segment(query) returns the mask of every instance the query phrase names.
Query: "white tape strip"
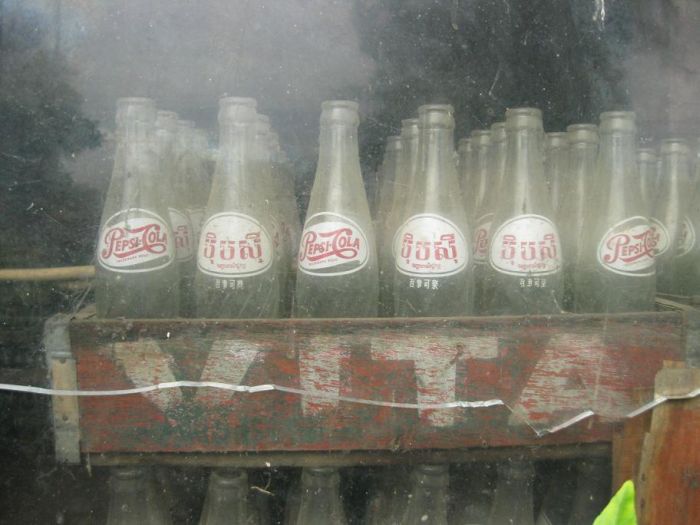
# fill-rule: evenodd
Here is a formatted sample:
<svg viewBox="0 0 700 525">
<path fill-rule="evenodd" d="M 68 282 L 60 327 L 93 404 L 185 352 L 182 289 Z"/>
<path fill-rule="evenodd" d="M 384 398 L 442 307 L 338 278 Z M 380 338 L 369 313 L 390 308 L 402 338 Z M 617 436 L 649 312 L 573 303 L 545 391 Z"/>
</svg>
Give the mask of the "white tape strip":
<svg viewBox="0 0 700 525">
<path fill-rule="evenodd" d="M 273 384 L 265 384 L 252 386 L 238 385 L 217 382 L 199 381 L 175 381 L 128 389 L 112 390 L 62 390 L 39 387 L 0 383 L 0 390 L 57 396 L 95 397 L 118 396 L 141 394 L 161 390 L 177 388 L 210 388 L 245 393 L 255 393 L 269 391 L 275 391 L 317 398 L 329 398 L 339 401 L 385 407 L 426 410 L 456 408 L 485 408 L 505 404 L 499 399 L 493 399 L 482 401 L 456 401 L 447 403 L 427 404 L 389 402 L 335 395 L 331 393 L 305 390 Z"/>
</svg>

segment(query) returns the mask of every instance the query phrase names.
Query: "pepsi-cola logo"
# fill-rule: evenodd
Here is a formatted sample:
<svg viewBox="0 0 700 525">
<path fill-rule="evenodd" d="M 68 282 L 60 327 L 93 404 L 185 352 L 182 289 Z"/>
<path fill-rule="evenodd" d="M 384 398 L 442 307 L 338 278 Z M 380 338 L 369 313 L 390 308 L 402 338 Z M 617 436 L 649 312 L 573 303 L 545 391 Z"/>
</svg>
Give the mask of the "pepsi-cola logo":
<svg viewBox="0 0 700 525">
<path fill-rule="evenodd" d="M 681 257 L 686 255 L 692 251 L 696 242 L 696 235 L 694 226 L 688 217 L 685 217 L 681 224 L 677 246 L 677 256 Z"/>
<path fill-rule="evenodd" d="M 174 208 L 169 208 L 170 220 L 175 241 L 176 261 L 181 262 L 191 260 L 194 254 L 193 243 L 193 232 L 189 217 L 185 214 Z"/>
<path fill-rule="evenodd" d="M 529 214 L 515 217 L 501 224 L 492 236 L 489 251 L 489 264 L 498 272 L 510 275 L 525 276 L 541 276 L 554 274 L 560 271 L 562 266 L 560 241 L 558 232 L 554 223 L 544 216 Z"/>
<path fill-rule="evenodd" d="M 476 264 L 484 264 L 488 261 L 489 253 L 489 237 L 493 216 L 492 212 L 483 216 L 477 220 L 477 226 L 474 233 L 474 247 L 473 245 L 474 259 Z"/>
<path fill-rule="evenodd" d="M 425 276 L 442 277 L 452 275 L 464 270 L 467 265 L 469 256 L 465 236 L 453 222 L 443 217 L 433 214 L 420 214 L 411 217 L 399 228 L 394 238 L 393 251 L 396 270 L 405 275 L 421 277 Z"/>
<path fill-rule="evenodd" d="M 661 221 L 655 218 L 651 218 L 650 221 L 652 240 L 654 247 L 654 256 L 658 257 L 666 253 L 670 246 L 670 236 L 667 228 Z"/>
<path fill-rule="evenodd" d="M 174 250 L 169 227 L 161 217 L 150 211 L 138 208 L 131 208 L 117 213 L 106 220 L 100 232 L 97 254 L 99 264 L 109 270 L 124 273 L 134 273 L 151 271 L 166 267 L 173 262 Z"/>
<path fill-rule="evenodd" d="M 368 262 L 370 251 L 366 236 L 358 224 L 348 218 L 338 214 L 330 213 L 321 213 L 313 215 L 307 219 L 301 238 L 298 256 L 298 266 L 301 271 L 308 274 L 325 276 L 349 274 L 357 271 L 364 267 Z"/>
<path fill-rule="evenodd" d="M 214 215 L 207 220 L 202 228 L 197 255 L 197 266 L 202 273 L 213 276 L 222 276 L 249 277 L 261 274 L 271 269 L 274 258 L 274 249 L 272 239 L 265 227 L 253 217 L 241 213 L 229 212 Z"/>
<path fill-rule="evenodd" d="M 634 276 L 647 276 L 655 274 L 654 257 L 658 239 L 646 218 L 641 216 L 634 216 L 617 223 L 604 234 L 598 246 L 597 257 L 599 263 L 606 269 L 618 274 Z"/>
</svg>

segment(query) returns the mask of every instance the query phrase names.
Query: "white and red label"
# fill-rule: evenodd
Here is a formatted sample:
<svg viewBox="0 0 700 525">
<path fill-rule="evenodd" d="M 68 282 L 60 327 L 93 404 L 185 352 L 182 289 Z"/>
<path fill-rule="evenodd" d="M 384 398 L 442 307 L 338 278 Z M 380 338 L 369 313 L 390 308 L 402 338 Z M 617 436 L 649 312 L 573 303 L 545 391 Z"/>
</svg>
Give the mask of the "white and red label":
<svg viewBox="0 0 700 525">
<path fill-rule="evenodd" d="M 539 215 L 529 214 L 515 217 L 501 224 L 492 236 L 489 251 L 489 263 L 498 272 L 510 275 L 525 276 L 541 276 L 555 274 L 561 270 L 562 265 L 560 239 L 556 227 L 550 219 Z"/>
<path fill-rule="evenodd" d="M 400 273 L 411 276 L 427 276 L 442 277 L 455 274 L 465 269 L 469 258 L 465 236 L 453 222 L 443 217 L 433 214 L 420 214 L 411 217 L 399 228 L 394 239 L 393 253 L 396 268 Z"/>
<path fill-rule="evenodd" d="M 229 212 L 214 215 L 208 219 L 202 228 L 197 257 L 197 265 L 199 270 L 207 275 L 220 276 L 251 277 L 268 271 L 272 266 L 274 258 L 273 242 L 269 234 L 262 224 L 252 217 L 241 213 Z"/>
<path fill-rule="evenodd" d="M 667 252 L 670 246 L 670 236 L 667 228 L 661 221 L 655 218 L 650 218 L 650 224 L 652 232 L 654 247 L 654 256 L 660 256 Z"/>
<path fill-rule="evenodd" d="M 166 267 L 173 262 L 175 252 L 170 230 L 165 220 L 155 213 L 144 209 L 136 208 L 131 208 L 119 212 L 110 217 L 104 224 L 100 233 L 97 252 L 99 264 L 108 270 L 124 273 L 134 273 L 152 271 Z"/>
<path fill-rule="evenodd" d="M 694 227 L 691 221 L 685 216 L 682 222 L 681 222 L 677 247 L 677 256 L 685 256 L 693 250 L 696 242 L 696 235 Z"/>
<path fill-rule="evenodd" d="M 189 217 L 185 214 L 173 208 L 169 208 L 169 212 L 170 220 L 175 242 L 176 256 L 177 262 L 183 262 L 192 259 L 194 252 L 194 244 L 192 226 Z"/>
<path fill-rule="evenodd" d="M 474 247 L 473 245 L 474 259 L 476 264 L 485 264 L 488 262 L 489 254 L 489 236 L 493 218 L 493 214 L 490 213 L 483 216 L 477 220 L 477 226 L 474 233 Z"/>
<path fill-rule="evenodd" d="M 313 215 L 307 219 L 301 238 L 298 256 L 298 268 L 306 274 L 325 276 L 333 276 L 353 273 L 363 268 L 369 260 L 370 250 L 366 236 L 358 224 L 348 218 L 338 214 L 326 212 Z"/>
<path fill-rule="evenodd" d="M 654 255 L 656 245 L 655 236 L 647 218 L 640 216 L 634 216 L 619 222 L 605 233 L 598 246 L 597 257 L 599 263 L 605 268 L 615 273 L 633 276 L 647 276 L 655 274 Z"/>
</svg>

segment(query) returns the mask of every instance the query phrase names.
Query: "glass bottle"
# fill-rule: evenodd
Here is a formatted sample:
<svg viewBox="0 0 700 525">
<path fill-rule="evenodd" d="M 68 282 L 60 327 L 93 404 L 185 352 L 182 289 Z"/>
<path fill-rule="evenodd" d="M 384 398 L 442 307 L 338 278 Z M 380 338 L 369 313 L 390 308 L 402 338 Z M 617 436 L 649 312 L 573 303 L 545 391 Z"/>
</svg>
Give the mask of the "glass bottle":
<svg viewBox="0 0 700 525">
<path fill-rule="evenodd" d="M 102 216 L 97 246 L 96 285 L 97 314 L 101 317 L 159 318 L 176 317 L 178 313 L 178 275 L 175 260 L 175 247 L 167 208 L 169 189 L 161 180 L 154 136 L 155 106 L 150 99 L 134 99 L 118 102 L 117 133 L 118 142 L 113 173 Z"/>
<path fill-rule="evenodd" d="M 255 162 L 255 127 L 257 119 L 254 99 L 227 97 L 220 101 L 219 119 L 220 129 L 220 153 L 197 253 L 197 271 L 195 281 L 197 312 L 200 317 L 219 318 L 269 318 L 278 316 L 279 302 L 279 286 L 270 218 L 263 201 L 264 187 L 257 176 Z"/>
<path fill-rule="evenodd" d="M 212 471 L 210 475 L 208 488 L 202 513 L 198 525 L 226 525 L 231 524 L 256 525 L 260 523 L 256 510 L 249 500 L 248 476 L 244 470 L 219 468 Z"/>
<path fill-rule="evenodd" d="M 647 216 L 651 214 L 652 201 L 652 197 L 655 193 L 656 189 L 657 169 L 657 156 L 653 148 L 637 148 L 637 162 L 641 187 L 642 199 L 649 211 Z"/>
<path fill-rule="evenodd" d="M 340 477 L 337 469 L 322 467 L 324 468 L 303 468 L 301 479 L 301 493 L 299 507 L 294 525 L 342 525 L 347 523 L 339 491 Z"/>
<path fill-rule="evenodd" d="M 614 111 L 601 114 L 599 130 L 600 142 L 598 160 L 591 193 L 583 223 L 583 238 L 576 263 L 574 280 L 575 310 L 579 312 L 610 312 L 641 311 L 653 309 L 655 292 L 655 279 L 654 246 L 646 208 L 641 195 L 636 157 L 636 135 L 635 114 L 631 112 Z"/>
<path fill-rule="evenodd" d="M 273 188 L 272 205 L 278 208 L 280 212 L 281 249 L 285 252 L 282 258 L 286 267 L 286 279 L 281 288 L 280 317 L 289 317 L 291 313 L 292 299 L 295 283 L 296 257 L 301 231 L 301 227 L 292 177 L 286 166 L 286 158 L 280 148 L 277 133 L 272 131 L 268 134 L 271 157 L 271 180 Z"/>
<path fill-rule="evenodd" d="M 450 476 L 450 511 L 448 516 L 450 525 L 485 525 L 489 518 L 494 496 L 496 476 L 495 464 L 483 462 L 474 462 L 466 464 L 453 466 Z"/>
<path fill-rule="evenodd" d="M 147 469 L 139 467 L 116 467 L 111 470 L 110 483 L 110 492 L 107 525 L 168 525 L 172 523 L 165 508 L 165 505 L 156 489 L 154 480 Z"/>
<path fill-rule="evenodd" d="M 472 158 L 472 177 L 473 183 L 470 189 L 473 194 L 471 202 L 473 207 L 471 210 L 467 209 L 467 217 L 476 219 L 480 210 L 484 205 L 490 181 L 491 139 L 491 132 L 488 130 L 474 130 L 471 134 Z"/>
<path fill-rule="evenodd" d="M 473 290 L 473 267 L 470 232 L 465 212 L 459 197 L 459 187 L 453 160 L 453 135 L 454 123 L 451 105 L 426 105 L 419 108 L 420 152 L 418 170 L 410 195 L 405 221 L 399 226 L 394 241 L 394 311 L 396 316 L 410 317 L 467 315 L 472 312 Z"/>
<path fill-rule="evenodd" d="M 656 197 L 652 206 L 651 226 L 653 234 L 654 250 L 657 278 L 657 290 L 668 293 L 672 292 L 674 260 L 677 255 L 678 240 L 691 190 L 690 177 L 690 151 L 685 140 L 672 138 L 663 141 L 660 148 L 661 166 L 661 173 L 658 187 L 655 193 Z"/>
<path fill-rule="evenodd" d="M 534 469 L 532 462 L 527 460 L 513 460 L 506 463 L 499 464 L 497 468 L 498 477 L 494 500 L 489 518 L 488 525 L 534 525 L 533 493 Z"/>
<path fill-rule="evenodd" d="M 585 216 L 588 212 L 593 180 L 595 174 L 598 151 L 598 133 L 597 126 L 593 124 L 574 124 L 567 127 L 569 150 L 569 168 L 561 202 L 560 226 L 564 265 L 564 306 L 567 311 L 572 311 L 574 304 L 574 287 L 575 265 L 578 255 L 578 250 L 583 242 Z"/>
<path fill-rule="evenodd" d="M 449 503 L 449 473 L 447 465 L 417 465 L 411 474 L 411 487 L 402 523 L 406 525 L 419 525 L 423 524 L 436 525 L 447 525 L 447 515 Z"/>
<path fill-rule="evenodd" d="M 374 232 L 360 170 L 357 132 L 359 121 L 358 104 L 351 101 L 326 101 L 322 106 L 319 159 L 299 249 L 294 313 L 298 317 L 376 317 L 378 302 L 378 279 L 377 256 Z"/>
<path fill-rule="evenodd" d="M 488 265 L 489 241 L 494 212 L 500 197 L 500 188 L 505 171 L 506 151 L 506 134 L 504 121 L 491 125 L 490 138 L 490 147 L 484 197 L 477 207 L 473 244 L 475 268 L 475 303 L 477 312 L 483 314 L 488 313 L 487 306 L 492 300 L 493 284 L 490 278 L 490 270 Z"/>
<path fill-rule="evenodd" d="M 562 199 L 566 193 L 565 187 L 569 165 L 569 149 L 568 136 L 566 132 L 551 132 L 545 134 L 544 167 L 545 179 L 549 187 L 549 191 L 551 202 L 551 207 L 555 218 L 559 218 Z"/>
<path fill-rule="evenodd" d="M 164 115 L 159 112 L 162 125 L 157 129 L 161 151 L 160 157 L 172 189 L 172 199 L 169 209 L 170 217 L 176 244 L 176 256 L 180 278 L 180 312 L 183 317 L 192 317 L 195 309 L 193 291 L 195 264 L 194 258 L 197 240 L 187 209 L 190 202 L 189 197 L 193 171 L 198 169 L 199 160 L 195 155 L 192 148 L 192 129 L 188 121 L 179 120 L 171 121 L 176 114 Z"/>
<path fill-rule="evenodd" d="M 700 233 L 700 193 L 697 188 L 700 179 L 696 178 L 694 184 L 695 188 L 689 192 L 692 196 L 686 210 L 681 226 L 677 245 L 679 249 L 673 262 L 673 292 L 678 295 L 689 296 L 700 295 L 700 243 L 698 237 Z"/>
<path fill-rule="evenodd" d="M 384 308 L 381 314 L 389 316 L 394 315 L 393 289 L 396 270 L 395 270 L 393 249 L 395 236 L 399 227 L 408 217 L 407 201 L 411 190 L 414 186 L 418 165 L 419 141 L 418 118 L 402 119 L 401 139 L 402 143 L 401 152 L 399 156 L 394 191 L 391 205 L 382 234 L 384 250 L 380 250 L 381 263 L 383 270 L 383 278 L 380 283 L 386 297 L 390 298 L 389 303 L 383 301 Z"/>
<path fill-rule="evenodd" d="M 377 233 L 377 242 L 379 262 L 379 284 L 380 288 L 379 311 L 379 316 L 390 316 L 393 311 L 393 259 L 392 255 L 393 237 L 392 233 L 388 231 L 388 222 L 395 195 L 397 195 L 396 184 L 401 168 L 402 144 L 400 136 L 391 136 L 387 138 L 383 167 L 381 171 L 382 177 L 374 229 Z"/>
<path fill-rule="evenodd" d="M 493 293 L 487 306 L 489 313 L 497 315 L 510 314 L 518 315 L 555 313 L 562 310 L 562 256 L 558 229 L 554 221 L 544 177 L 542 161 L 542 116 L 540 110 L 533 108 L 514 108 L 506 111 L 506 169 L 491 230 L 489 253 L 490 277 L 493 283 Z"/>
<path fill-rule="evenodd" d="M 473 188 L 474 184 L 473 169 L 473 151 L 471 139 L 466 137 L 459 140 L 458 145 L 458 175 L 460 187 L 460 194 L 466 210 L 469 213 L 474 210 L 474 203 L 475 193 Z M 468 216 L 466 218 L 470 221 L 475 218 Z"/>
</svg>

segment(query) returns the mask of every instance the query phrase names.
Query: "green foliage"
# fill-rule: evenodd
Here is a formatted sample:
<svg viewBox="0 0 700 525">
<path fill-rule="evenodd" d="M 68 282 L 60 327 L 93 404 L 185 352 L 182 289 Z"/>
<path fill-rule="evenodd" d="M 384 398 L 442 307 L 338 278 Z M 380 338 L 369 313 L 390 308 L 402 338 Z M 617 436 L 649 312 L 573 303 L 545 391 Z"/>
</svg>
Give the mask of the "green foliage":
<svg viewBox="0 0 700 525">
<path fill-rule="evenodd" d="M 81 110 L 81 96 L 71 85 L 72 72 L 61 55 L 48 49 L 44 42 L 45 31 L 38 16 L 19 7 L 3 13 L 3 37 L 0 49 L 0 197 L 0 244 L 2 248 L 1 266 L 46 266 L 58 264 L 84 263 L 89 260 L 94 238 L 93 226 L 99 216 L 99 200 L 93 191 L 73 185 L 69 174 L 61 169 L 61 158 L 74 155 L 86 148 L 100 145 L 100 136 L 95 123 L 84 116 Z"/>
</svg>

